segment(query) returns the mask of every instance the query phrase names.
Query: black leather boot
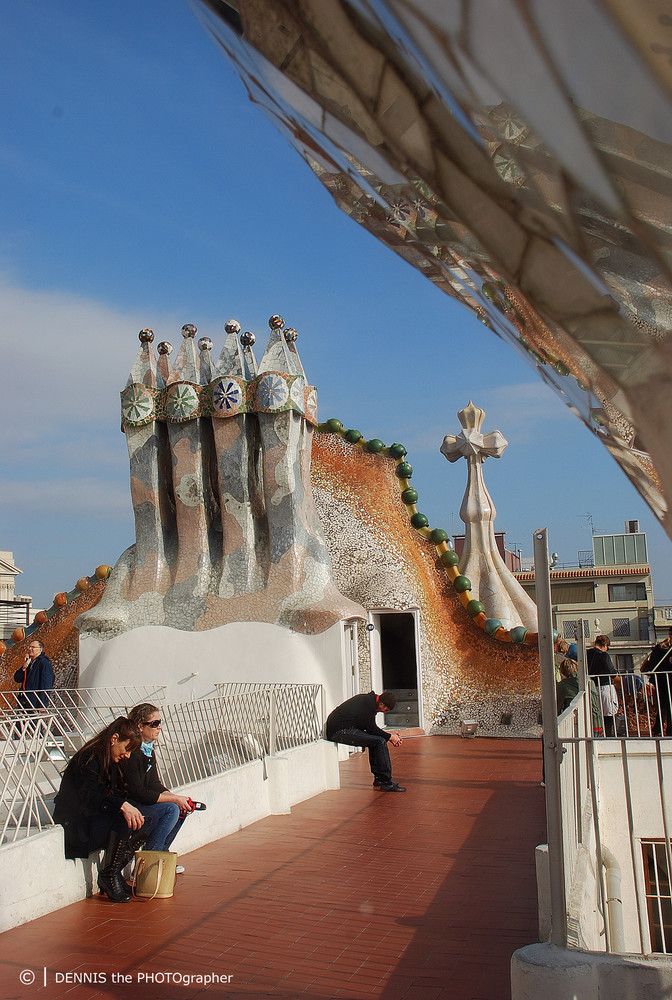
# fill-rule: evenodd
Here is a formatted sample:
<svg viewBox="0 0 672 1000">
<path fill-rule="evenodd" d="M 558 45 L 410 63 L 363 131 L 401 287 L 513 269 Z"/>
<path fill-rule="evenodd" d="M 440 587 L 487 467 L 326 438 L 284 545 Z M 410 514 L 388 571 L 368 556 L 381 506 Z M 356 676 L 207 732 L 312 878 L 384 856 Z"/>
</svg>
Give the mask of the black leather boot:
<svg viewBox="0 0 672 1000">
<path fill-rule="evenodd" d="M 128 859 L 124 860 L 129 837 L 122 838 L 118 833 L 111 831 L 103 862 L 103 867 L 99 870 L 98 879 L 99 889 L 113 902 L 126 902 L 130 900 L 132 893 L 131 889 L 122 877 L 121 872 Z"/>
</svg>

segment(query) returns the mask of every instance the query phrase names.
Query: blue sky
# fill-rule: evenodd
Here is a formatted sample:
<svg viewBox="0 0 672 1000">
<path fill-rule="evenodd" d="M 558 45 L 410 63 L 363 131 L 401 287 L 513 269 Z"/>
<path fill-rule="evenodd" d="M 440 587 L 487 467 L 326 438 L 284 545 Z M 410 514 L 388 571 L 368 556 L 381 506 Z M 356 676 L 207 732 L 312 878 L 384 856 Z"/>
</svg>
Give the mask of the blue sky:
<svg viewBox="0 0 672 1000">
<path fill-rule="evenodd" d="M 485 462 L 485 477 L 509 543 L 531 555 L 533 530 L 548 525 L 551 549 L 568 563 L 591 545 L 588 512 L 598 531 L 622 531 L 625 518 L 638 518 L 648 535 L 657 604 L 672 604 L 672 563 L 668 538 L 610 456 L 513 350 L 340 212 L 297 155 L 248 99 L 242 85 L 184 0 L 128 0 L 111 6 L 98 0 L 0 0 L 0 88 L 3 126 L 0 132 L 0 309 L 2 346 L 0 548 L 11 550 L 23 573 L 16 586 L 42 607 L 101 563 L 113 564 L 133 538 L 125 440 L 119 429 L 119 400 L 144 326 L 179 348 L 181 325 L 191 322 L 221 350 L 225 320 L 235 317 L 265 344 L 268 316 L 279 311 L 299 333 L 298 346 L 308 377 L 319 388 L 320 418 L 335 416 L 367 436 L 405 443 L 415 471 L 413 481 L 431 525 L 457 531 L 467 464 L 450 465 L 438 451 L 444 435 L 460 431 L 456 413 L 471 399 L 487 411 L 484 430 L 500 429 L 510 443 L 502 458 Z"/>
</svg>

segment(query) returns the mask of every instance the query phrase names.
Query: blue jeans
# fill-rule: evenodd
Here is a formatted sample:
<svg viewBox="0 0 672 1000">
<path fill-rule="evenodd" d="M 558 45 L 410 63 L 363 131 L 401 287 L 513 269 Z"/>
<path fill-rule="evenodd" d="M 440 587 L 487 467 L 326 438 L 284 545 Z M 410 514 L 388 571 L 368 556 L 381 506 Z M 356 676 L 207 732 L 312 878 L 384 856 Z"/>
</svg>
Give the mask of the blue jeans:
<svg viewBox="0 0 672 1000">
<path fill-rule="evenodd" d="M 180 810 L 178 804 L 171 802 L 158 802 L 154 804 L 141 804 L 137 806 L 146 818 L 146 822 L 151 821 L 153 828 L 145 846 L 146 850 L 168 850 L 180 829 L 186 817 L 180 817 Z"/>
<path fill-rule="evenodd" d="M 382 783 L 391 783 L 391 764 L 387 741 L 385 737 L 355 728 L 350 728 L 338 731 L 329 738 L 331 742 L 360 747 L 368 749 L 370 768 L 373 775 Z"/>
</svg>

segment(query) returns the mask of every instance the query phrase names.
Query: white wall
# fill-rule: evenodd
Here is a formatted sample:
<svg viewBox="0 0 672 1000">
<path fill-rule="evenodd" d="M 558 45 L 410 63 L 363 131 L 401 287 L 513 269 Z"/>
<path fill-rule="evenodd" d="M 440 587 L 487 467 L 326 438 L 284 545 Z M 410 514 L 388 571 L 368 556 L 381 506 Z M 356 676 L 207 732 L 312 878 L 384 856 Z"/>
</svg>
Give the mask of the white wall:
<svg viewBox="0 0 672 1000">
<path fill-rule="evenodd" d="M 315 635 L 299 634 L 272 624 L 240 622 L 201 632 L 187 632 L 163 626 L 141 626 L 106 641 L 83 635 L 80 639 L 80 670 L 79 687 L 105 687 L 123 685 L 166 684 L 166 702 L 181 702 L 215 695 L 215 683 L 231 681 L 314 683 L 324 685 L 327 712 L 345 698 L 342 652 L 342 623 L 337 623 L 325 632 Z"/>
<path fill-rule="evenodd" d="M 609 955 L 558 948 L 548 944 L 533 944 L 514 952 L 511 963 L 511 1000 L 618 1000 L 668 1000 L 672 993 L 672 963 L 668 958 L 645 957 L 634 955 Z"/>
</svg>

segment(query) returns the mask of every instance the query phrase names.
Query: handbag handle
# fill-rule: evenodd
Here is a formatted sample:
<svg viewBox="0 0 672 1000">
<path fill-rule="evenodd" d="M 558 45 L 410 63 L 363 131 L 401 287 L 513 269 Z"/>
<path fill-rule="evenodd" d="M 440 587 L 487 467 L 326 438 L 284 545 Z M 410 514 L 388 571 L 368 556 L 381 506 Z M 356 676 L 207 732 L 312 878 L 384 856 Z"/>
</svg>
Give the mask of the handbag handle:
<svg viewBox="0 0 672 1000">
<path fill-rule="evenodd" d="M 140 858 L 137 865 L 137 870 L 135 873 L 135 882 L 133 886 L 133 894 L 135 898 L 145 902 L 151 901 L 155 898 L 158 891 L 165 866 L 165 858 L 159 858 L 157 862 L 157 868 L 156 885 L 153 893 L 150 897 L 142 896 L 138 896 L 136 892 L 137 880 L 138 875 L 141 873 L 145 865 L 145 858 Z"/>
</svg>

